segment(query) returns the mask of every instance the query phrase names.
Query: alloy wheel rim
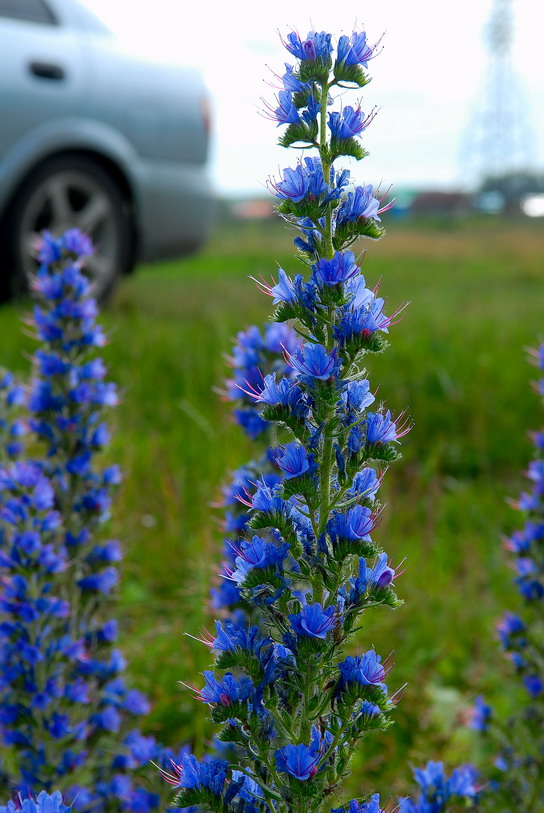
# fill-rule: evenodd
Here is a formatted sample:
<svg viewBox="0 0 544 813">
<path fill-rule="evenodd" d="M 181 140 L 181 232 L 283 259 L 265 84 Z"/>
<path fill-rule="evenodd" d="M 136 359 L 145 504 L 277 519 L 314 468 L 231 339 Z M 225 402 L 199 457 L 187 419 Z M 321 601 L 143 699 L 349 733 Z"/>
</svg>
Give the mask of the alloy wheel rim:
<svg viewBox="0 0 544 813">
<path fill-rule="evenodd" d="M 37 244 L 43 231 L 48 229 L 56 238 L 69 228 L 78 227 L 93 240 L 94 254 L 86 260 L 84 271 L 93 284 L 93 295 L 99 297 L 108 287 L 115 275 L 119 258 L 119 241 L 113 204 L 99 183 L 86 173 L 66 169 L 48 177 L 34 190 L 27 203 L 21 225 L 22 267 L 25 279 L 30 284 L 38 267 L 35 258 Z"/>
</svg>

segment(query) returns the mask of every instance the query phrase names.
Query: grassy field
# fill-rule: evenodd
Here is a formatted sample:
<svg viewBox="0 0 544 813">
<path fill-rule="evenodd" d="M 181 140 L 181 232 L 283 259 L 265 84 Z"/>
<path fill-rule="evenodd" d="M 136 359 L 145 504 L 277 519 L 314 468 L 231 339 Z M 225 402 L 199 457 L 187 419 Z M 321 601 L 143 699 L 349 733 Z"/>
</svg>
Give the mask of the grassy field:
<svg viewBox="0 0 544 813">
<path fill-rule="evenodd" d="M 391 689 L 407 684 L 397 715 L 397 725 L 360 752 L 353 788 L 370 778 L 386 795 L 402 787 L 409 774 L 408 764 L 431 758 L 466 759 L 470 754 L 470 737 L 459 725 L 461 712 L 477 691 L 484 691 L 503 708 L 509 704 L 508 669 L 498 654 L 492 628 L 497 614 L 518 604 L 501 546 L 501 536 L 518 521 L 504 499 L 519 492 L 530 451 L 526 431 L 542 422 L 537 397 L 530 389 L 531 369 L 525 362 L 524 348 L 542 338 L 544 243 L 542 232 L 534 224 L 472 223 L 442 229 L 393 225 L 388 236 L 370 249 L 362 267 L 371 286 L 382 278 L 381 293 L 388 298 L 389 310 L 409 299 L 406 317 L 391 331 L 392 348 L 369 363 L 370 382 L 380 385 L 379 394 L 395 412 L 407 408 L 416 425 L 404 443 L 404 457 L 387 475 L 384 491 L 388 504 L 378 537 L 395 562 L 407 557 L 408 569 L 397 585 L 406 605 L 395 612 L 369 610 L 360 646 L 375 645 L 379 653 L 395 652 Z M 168 743 L 194 742 L 197 751 L 210 734 L 203 709 L 177 686 L 179 679 L 199 683 L 197 673 L 209 665 L 209 651 L 182 633 L 195 634 L 209 620 L 205 605 L 211 580 L 217 572 L 220 538 L 213 504 L 226 471 L 250 458 L 251 448 L 228 418 L 228 409 L 212 391 L 225 375 L 225 358 L 237 330 L 267 319 L 271 301 L 257 292 L 247 275 L 271 277 L 280 263 L 289 273 L 298 271 L 288 233 L 278 224 L 222 226 L 205 252 L 188 260 L 142 268 L 122 285 L 102 320 L 110 330 L 110 343 L 104 352 L 113 379 L 119 382 L 124 397 L 112 420 L 116 428 L 110 458 L 121 463 L 126 477 L 111 530 L 122 539 L 126 551 L 119 608 L 131 680 L 150 694 L 156 704 L 147 728 Z M 1 309 L 2 346 L 0 365 L 25 372 L 32 341 L 20 333 L 21 305 Z"/>
</svg>

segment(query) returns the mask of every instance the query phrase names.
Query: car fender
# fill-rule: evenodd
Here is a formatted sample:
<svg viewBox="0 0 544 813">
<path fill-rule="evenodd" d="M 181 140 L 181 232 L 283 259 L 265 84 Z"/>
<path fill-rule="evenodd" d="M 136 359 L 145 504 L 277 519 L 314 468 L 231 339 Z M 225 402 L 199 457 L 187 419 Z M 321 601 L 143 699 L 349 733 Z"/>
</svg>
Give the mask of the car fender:
<svg viewBox="0 0 544 813">
<path fill-rule="evenodd" d="M 91 119 L 69 117 L 45 123 L 27 134 L 0 160 L 0 217 L 20 184 L 34 168 L 50 157 L 66 152 L 83 151 L 97 153 L 115 164 L 125 177 L 131 191 L 134 204 L 138 209 L 139 193 L 136 175 L 134 169 L 139 164 L 139 158 L 130 142 L 116 130 L 104 123 Z"/>
</svg>

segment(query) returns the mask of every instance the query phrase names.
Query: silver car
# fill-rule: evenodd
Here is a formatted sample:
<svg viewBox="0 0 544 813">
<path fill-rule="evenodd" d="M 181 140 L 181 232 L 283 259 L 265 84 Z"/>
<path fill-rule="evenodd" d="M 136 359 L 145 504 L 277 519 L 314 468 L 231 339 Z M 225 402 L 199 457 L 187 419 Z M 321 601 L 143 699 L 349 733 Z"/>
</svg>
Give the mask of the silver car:
<svg viewBox="0 0 544 813">
<path fill-rule="evenodd" d="M 78 0 L 0 0 L 0 296 L 24 290 L 35 268 L 33 254 L 37 236 L 45 228 L 57 235 L 75 225 L 90 234 L 97 248 L 88 268 L 100 299 L 108 295 L 118 275 L 132 270 L 137 260 L 147 261 L 189 253 L 203 244 L 209 234 L 213 197 L 206 167 L 209 142 L 209 107 L 201 76 L 195 69 L 165 64 L 130 53 Z"/>
</svg>

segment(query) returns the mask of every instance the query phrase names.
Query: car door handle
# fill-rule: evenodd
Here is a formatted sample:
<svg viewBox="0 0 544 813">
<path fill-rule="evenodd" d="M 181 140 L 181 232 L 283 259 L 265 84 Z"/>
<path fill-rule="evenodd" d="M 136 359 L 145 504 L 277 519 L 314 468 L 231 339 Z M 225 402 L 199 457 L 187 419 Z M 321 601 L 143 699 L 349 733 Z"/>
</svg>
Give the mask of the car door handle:
<svg viewBox="0 0 544 813">
<path fill-rule="evenodd" d="M 65 79 L 65 72 L 63 68 L 57 64 L 42 62 L 31 62 L 29 65 L 30 72 L 35 76 L 39 78 L 59 81 Z"/>
</svg>

